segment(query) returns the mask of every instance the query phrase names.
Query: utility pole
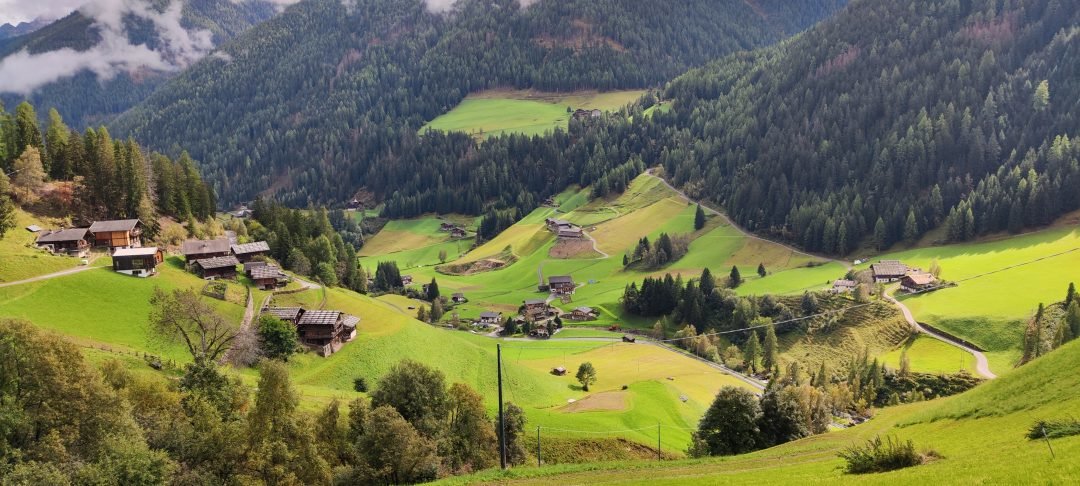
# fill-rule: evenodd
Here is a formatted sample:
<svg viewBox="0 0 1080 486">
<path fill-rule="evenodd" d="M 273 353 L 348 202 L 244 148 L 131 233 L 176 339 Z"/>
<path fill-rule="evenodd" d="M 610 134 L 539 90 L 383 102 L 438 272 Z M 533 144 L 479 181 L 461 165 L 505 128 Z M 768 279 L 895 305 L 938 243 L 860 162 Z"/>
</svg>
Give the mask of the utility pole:
<svg viewBox="0 0 1080 486">
<path fill-rule="evenodd" d="M 537 426 L 537 466 L 540 467 L 541 465 L 541 426 Z"/>
<path fill-rule="evenodd" d="M 661 450 L 661 426 L 659 422 L 658 421 L 657 428 L 658 440 L 657 447 L 657 451 L 658 461 L 662 461 Z"/>
<path fill-rule="evenodd" d="M 504 413 L 503 389 L 502 378 L 501 355 L 501 344 L 497 344 L 497 364 L 499 412 L 499 432 L 498 436 L 499 440 L 500 458 L 500 466 L 503 470 L 507 469 L 506 458 L 505 430 Z"/>
</svg>

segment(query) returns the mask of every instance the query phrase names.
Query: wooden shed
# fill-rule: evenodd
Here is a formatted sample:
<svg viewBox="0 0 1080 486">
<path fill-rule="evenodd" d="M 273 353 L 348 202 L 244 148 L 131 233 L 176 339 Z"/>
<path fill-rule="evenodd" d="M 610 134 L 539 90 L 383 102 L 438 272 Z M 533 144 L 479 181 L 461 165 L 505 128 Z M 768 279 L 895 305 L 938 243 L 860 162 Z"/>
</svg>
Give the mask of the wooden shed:
<svg viewBox="0 0 1080 486">
<path fill-rule="evenodd" d="M 219 257 L 197 260 L 192 267 L 195 273 L 204 279 L 235 278 L 237 272 L 236 268 L 239 262 L 234 256 L 226 256 L 224 257 Z"/>
</svg>

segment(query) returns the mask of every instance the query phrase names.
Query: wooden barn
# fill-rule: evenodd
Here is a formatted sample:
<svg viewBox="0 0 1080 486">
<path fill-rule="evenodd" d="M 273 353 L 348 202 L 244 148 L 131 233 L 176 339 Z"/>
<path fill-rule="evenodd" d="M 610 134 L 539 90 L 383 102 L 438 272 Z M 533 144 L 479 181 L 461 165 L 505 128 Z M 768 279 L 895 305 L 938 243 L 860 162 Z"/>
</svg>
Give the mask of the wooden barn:
<svg viewBox="0 0 1080 486">
<path fill-rule="evenodd" d="M 270 248 L 267 242 L 262 241 L 235 245 L 231 245 L 231 252 L 239 262 L 246 262 L 250 261 L 257 256 L 266 255 L 270 252 Z"/>
<path fill-rule="evenodd" d="M 355 336 L 359 318 L 344 313 L 336 310 L 309 310 L 302 313 L 298 320 L 297 327 L 298 335 L 302 343 L 315 349 L 325 356 L 337 351 L 343 343 L 352 340 Z"/>
<path fill-rule="evenodd" d="M 91 246 L 88 240 L 88 228 L 72 228 L 68 229 L 53 230 L 42 233 L 35 242 L 37 246 L 58 254 L 66 254 L 80 257 L 85 256 Z"/>
<path fill-rule="evenodd" d="M 156 247 L 147 247 L 145 248 L 124 248 L 115 250 L 112 256 L 113 268 L 116 272 L 139 277 L 147 277 L 156 274 L 156 267 L 164 261 L 164 253 Z"/>
<path fill-rule="evenodd" d="M 574 292 L 575 286 L 574 282 L 571 276 L 553 276 L 549 278 L 549 286 L 552 292 L 559 294 L 569 294 Z"/>
<path fill-rule="evenodd" d="M 224 257 L 217 257 L 199 260 L 196 260 L 192 267 L 195 273 L 202 278 L 211 280 L 220 278 L 235 279 L 237 272 L 236 268 L 239 262 L 234 256 L 226 256 Z"/>
<path fill-rule="evenodd" d="M 300 319 L 305 312 L 303 308 L 299 307 L 267 307 L 262 310 L 262 313 L 271 315 L 281 320 L 297 325 Z"/>
<path fill-rule="evenodd" d="M 262 265 L 249 268 L 245 265 L 247 276 L 254 282 L 257 288 L 264 290 L 272 290 L 286 286 L 290 278 L 276 266 L 272 265 Z"/>
<path fill-rule="evenodd" d="M 186 262 L 190 264 L 198 260 L 229 256 L 231 253 L 230 243 L 229 239 L 224 237 L 212 240 L 200 240 L 192 239 L 184 241 L 181 247 L 181 252 L 184 256 Z"/>
<path fill-rule="evenodd" d="M 141 246 L 142 224 L 138 219 L 97 221 L 88 228 L 94 239 L 93 246 L 113 248 L 128 248 Z"/>
<path fill-rule="evenodd" d="M 924 292 L 933 289 L 937 284 L 937 279 L 932 274 L 926 273 L 914 273 L 905 276 L 900 280 L 901 290 L 905 292 L 912 293 Z"/>
</svg>

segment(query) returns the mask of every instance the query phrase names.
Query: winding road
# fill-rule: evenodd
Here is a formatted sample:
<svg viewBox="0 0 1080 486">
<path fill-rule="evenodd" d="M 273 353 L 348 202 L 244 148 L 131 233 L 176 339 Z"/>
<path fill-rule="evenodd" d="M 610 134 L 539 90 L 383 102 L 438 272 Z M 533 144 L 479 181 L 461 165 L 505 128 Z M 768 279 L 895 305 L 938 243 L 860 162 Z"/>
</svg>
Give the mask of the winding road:
<svg viewBox="0 0 1080 486">
<path fill-rule="evenodd" d="M 886 299 L 891 302 L 899 308 L 909 324 L 918 332 L 963 350 L 973 355 L 976 360 L 976 369 L 979 374 L 987 379 L 994 379 L 998 376 L 992 372 L 989 366 L 988 361 L 984 353 L 961 343 L 954 341 L 947 337 L 934 332 L 922 326 L 914 317 L 911 311 L 902 303 L 891 295 L 885 294 Z"/>
</svg>

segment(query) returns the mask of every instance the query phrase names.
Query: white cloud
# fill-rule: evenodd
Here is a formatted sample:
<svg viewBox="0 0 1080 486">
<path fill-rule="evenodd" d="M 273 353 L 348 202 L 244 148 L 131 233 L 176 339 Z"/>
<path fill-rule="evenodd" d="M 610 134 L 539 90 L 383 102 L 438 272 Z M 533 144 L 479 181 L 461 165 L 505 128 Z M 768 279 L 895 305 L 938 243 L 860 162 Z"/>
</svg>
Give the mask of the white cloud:
<svg viewBox="0 0 1080 486">
<path fill-rule="evenodd" d="M 16 24 L 33 20 L 38 18 L 53 19 L 60 18 L 74 11 L 88 0 L 0 0 L 0 24 L 9 23 Z"/>
<path fill-rule="evenodd" d="M 110 79 L 121 72 L 130 72 L 140 69 L 167 71 L 177 70 L 187 66 L 206 55 L 213 49 L 212 34 L 207 30 L 188 31 L 181 26 L 183 0 L 173 0 L 162 13 L 155 11 L 142 0 L 94 0 L 80 8 L 81 13 L 92 19 L 101 37 L 98 44 L 85 51 L 78 51 L 67 48 L 36 54 L 23 50 L 0 60 L 0 91 L 28 94 L 42 86 L 85 70 L 91 71 L 102 80 Z M 153 50 L 144 45 L 133 45 L 128 41 L 123 20 L 128 14 L 151 21 L 159 37 L 159 49 Z"/>
<path fill-rule="evenodd" d="M 456 2 L 458 0 L 424 0 L 425 3 L 429 11 L 436 13 L 443 13 L 451 10 Z M 518 0 L 522 7 L 528 7 L 538 2 L 540 0 Z"/>
</svg>

